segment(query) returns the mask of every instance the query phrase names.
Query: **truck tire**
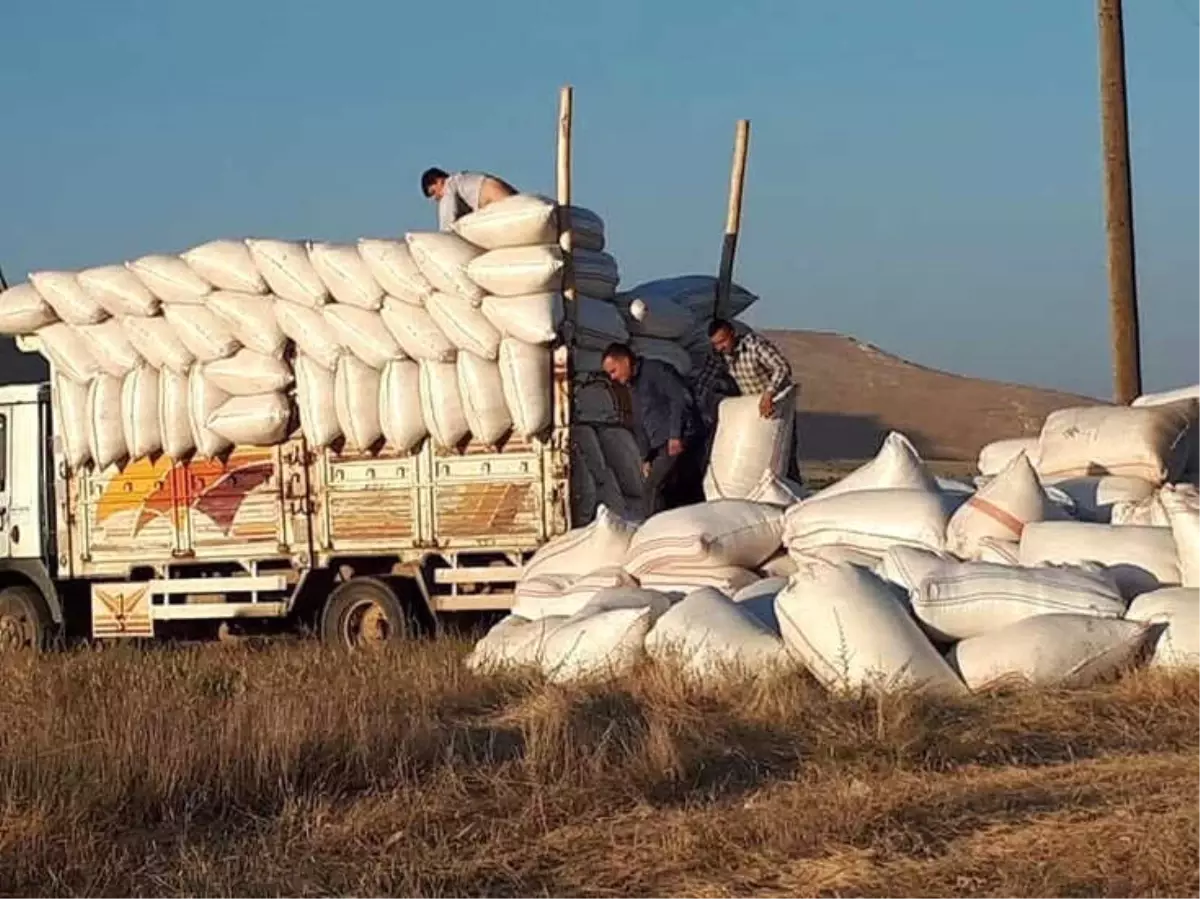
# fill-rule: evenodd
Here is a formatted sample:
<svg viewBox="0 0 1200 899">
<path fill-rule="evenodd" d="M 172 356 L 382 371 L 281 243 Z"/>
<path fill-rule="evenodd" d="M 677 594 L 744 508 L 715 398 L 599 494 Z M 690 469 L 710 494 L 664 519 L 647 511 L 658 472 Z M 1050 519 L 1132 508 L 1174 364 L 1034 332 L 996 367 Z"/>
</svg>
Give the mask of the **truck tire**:
<svg viewBox="0 0 1200 899">
<path fill-rule="evenodd" d="M 0 589 L 0 655 L 24 651 L 38 652 L 49 645 L 54 628 L 45 600 L 35 588 L 27 585 L 14 585 Z"/>
<path fill-rule="evenodd" d="M 409 635 L 411 627 L 408 614 L 393 588 L 384 580 L 373 577 L 355 577 L 338 585 L 331 593 L 325 603 L 321 618 L 321 637 L 325 642 L 350 649 L 362 647 L 403 638 Z"/>
</svg>

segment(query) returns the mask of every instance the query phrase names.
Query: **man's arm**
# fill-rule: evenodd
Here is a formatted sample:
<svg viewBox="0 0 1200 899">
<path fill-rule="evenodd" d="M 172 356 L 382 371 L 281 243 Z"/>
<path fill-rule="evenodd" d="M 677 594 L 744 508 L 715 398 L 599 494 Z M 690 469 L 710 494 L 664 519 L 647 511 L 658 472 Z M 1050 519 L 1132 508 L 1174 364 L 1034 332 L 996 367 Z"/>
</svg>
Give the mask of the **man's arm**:
<svg viewBox="0 0 1200 899">
<path fill-rule="evenodd" d="M 759 359 L 770 372 L 769 385 L 768 389 L 772 396 L 776 396 L 782 390 L 793 383 L 792 371 L 789 362 L 773 343 L 758 335 L 755 344 L 755 350 Z"/>
<path fill-rule="evenodd" d="M 456 191 L 452 189 L 448 183 L 445 191 L 438 203 L 438 214 L 439 230 L 443 232 L 449 232 L 457 218 L 458 208 L 458 196 Z"/>
</svg>

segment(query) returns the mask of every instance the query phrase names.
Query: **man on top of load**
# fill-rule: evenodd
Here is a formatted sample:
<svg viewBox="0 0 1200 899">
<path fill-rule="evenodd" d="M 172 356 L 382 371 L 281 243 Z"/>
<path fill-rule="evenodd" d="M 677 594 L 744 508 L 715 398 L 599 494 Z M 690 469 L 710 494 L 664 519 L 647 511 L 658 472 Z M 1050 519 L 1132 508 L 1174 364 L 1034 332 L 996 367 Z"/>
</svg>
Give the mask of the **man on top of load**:
<svg viewBox="0 0 1200 899">
<path fill-rule="evenodd" d="M 714 410 L 722 396 L 759 396 L 759 413 L 764 419 L 776 416 L 778 401 L 795 404 L 794 389 L 786 398 L 779 398 L 782 392 L 794 386 L 791 366 L 780 350 L 760 334 L 749 330 L 739 335 L 730 321 L 715 318 L 708 327 L 711 350 L 703 365 L 693 376 L 694 390 L 705 408 Z M 800 484 L 799 466 L 797 458 L 798 436 L 794 426 L 789 453 L 786 477 Z"/>
<path fill-rule="evenodd" d="M 431 167 L 420 176 L 423 195 L 437 202 L 440 231 L 449 231 L 452 224 L 460 217 L 502 199 L 515 195 L 517 191 L 509 184 L 501 179 L 487 173 L 463 171 L 450 174 L 437 167 Z"/>
<path fill-rule="evenodd" d="M 628 388 L 631 395 L 635 436 L 642 456 L 643 473 L 645 477 L 643 514 L 647 519 L 656 512 L 704 501 L 702 482 L 707 453 L 705 429 L 694 397 L 689 387 L 673 366 L 658 360 L 638 356 L 624 343 L 613 343 L 604 351 L 602 362 L 603 370 L 611 380 Z"/>
</svg>

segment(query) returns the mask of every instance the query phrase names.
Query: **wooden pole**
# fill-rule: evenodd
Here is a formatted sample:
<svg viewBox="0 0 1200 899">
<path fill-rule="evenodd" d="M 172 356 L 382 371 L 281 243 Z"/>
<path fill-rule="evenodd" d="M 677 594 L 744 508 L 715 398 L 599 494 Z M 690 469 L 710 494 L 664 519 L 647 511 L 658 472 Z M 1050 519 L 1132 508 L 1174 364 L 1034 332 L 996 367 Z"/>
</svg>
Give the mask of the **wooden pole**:
<svg viewBox="0 0 1200 899">
<path fill-rule="evenodd" d="M 728 302 L 731 287 L 734 261 L 741 217 L 742 200 L 749 139 L 749 120 L 743 119 L 738 121 L 736 127 L 733 159 L 730 177 L 726 221 L 714 303 L 714 318 L 727 318 Z"/>
<path fill-rule="evenodd" d="M 563 255 L 563 290 L 567 319 L 571 325 L 569 339 L 573 343 L 576 317 L 576 290 L 572 260 L 573 240 L 570 211 L 571 197 L 573 87 L 567 85 L 560 88 L 557 149 L 557 172 L 556 181 L 559 222 L 559 240 Z"/>
<path fill-rule="evenodd" d="M 1100 86 L 1105 172 L 1104 178 L 1107 240 L 1107 263 L 1110 299 L 1110 322 L 1113 351 L 1114 399 L 1120 403 L 1128 403 L 1141 393 L 1140 343 L 1136 285 L 1132 200 L 1122 12 L 1121 0 L 1098 0 Z"/>
</svg>

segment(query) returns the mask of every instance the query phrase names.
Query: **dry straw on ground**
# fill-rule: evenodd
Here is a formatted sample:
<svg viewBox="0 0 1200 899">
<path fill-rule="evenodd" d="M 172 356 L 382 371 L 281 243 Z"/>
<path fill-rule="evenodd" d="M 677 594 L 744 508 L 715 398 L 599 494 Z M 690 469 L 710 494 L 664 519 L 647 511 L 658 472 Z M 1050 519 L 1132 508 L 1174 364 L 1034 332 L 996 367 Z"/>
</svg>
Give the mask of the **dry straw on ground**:
<svg viewBox="0 0 1200 899">
<path fill-rule="evenodd" d="M 481 678 L 462 669 L 463 643 L 444 638 L 351 657 L 308 644 L 139 651 L 124 646 L 7 663 L 0 702 L 0 892 L 7 894 L 790 895 L 823 894 L 964 895 L 1193 895 L 1197 894 L 1198 679 L 1133 672 L 1119 683 L 1086 691 L 1013 693 L 954 701 L 835 699 L 800 676 L 703 692 L 652 666 L 612 685 L 562 689 L 515 677 Z"/>
</svg>

